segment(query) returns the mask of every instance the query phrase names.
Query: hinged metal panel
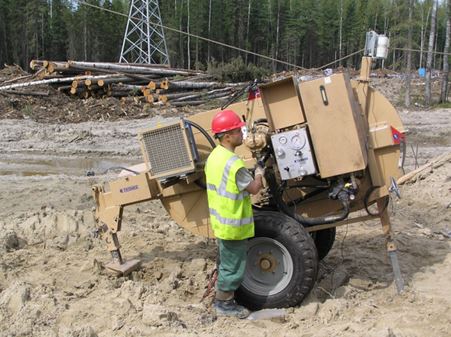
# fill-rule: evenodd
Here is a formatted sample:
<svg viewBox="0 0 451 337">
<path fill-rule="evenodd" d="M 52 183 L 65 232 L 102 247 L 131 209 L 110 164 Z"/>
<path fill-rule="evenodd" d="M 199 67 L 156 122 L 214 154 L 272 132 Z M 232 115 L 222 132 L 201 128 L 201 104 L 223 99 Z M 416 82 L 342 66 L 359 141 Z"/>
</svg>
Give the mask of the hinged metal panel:
<svg viewBox="0 0 451 337">
<path fill-rule="evenodd" d="M 359 107 L 352 91 L 348 75 L 341 73 L 327 77 L 300 83 L 299 89 L 316 160 L 321 178 L 326 178 L 358 171 L 366 168 L 367 160 L 366 137 L 363 124 L 363 117 L 360 112 Z"/>
<path fill-rule="evenodd" d="M 304 115 L 299 98 L 298 91 L 295 79 L 292 77 L 288 78 L 271 83 L 260 86 L 261 95 L 267 117 L 270 124 L 274 130 L 278 130 L 304 123 L 305 121 Z"/>
</svg>

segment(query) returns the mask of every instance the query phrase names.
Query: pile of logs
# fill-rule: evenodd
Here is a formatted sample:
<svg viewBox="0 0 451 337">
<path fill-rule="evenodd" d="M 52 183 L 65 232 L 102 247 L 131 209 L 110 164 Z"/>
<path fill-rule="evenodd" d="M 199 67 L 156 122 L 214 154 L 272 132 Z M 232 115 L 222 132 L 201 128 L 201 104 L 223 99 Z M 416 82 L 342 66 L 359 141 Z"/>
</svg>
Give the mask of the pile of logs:
<svg viewBox="0 0 451 337">
<path fill-rule="evenodd" d="M 211 76 L 203 72 L 181 69 L 177 69 L 162 65 L 124 64 L 116 63 L 67 61 L 62 62 L 32 60 L 29 67 L 35 72 L 31 79 L 26 82 L 16 83 L 0 86 L 0 92 L 24 94 L 20 89 L 33 86 L 45 84 L 51 85 L 59 91 L 71 96 L 81 98 L 87 98 L 92 97 L 96 98 L 137 96 L 143 101 L 156 105 L 164 105 L 169 104 L 174 106 L 193 105 L 203 104 L 212 99 L 226 100 L 248 83 L 223 83 L 211 80 Z M 32 95 L 34 91 L 26 91 Z"/>
</svg>

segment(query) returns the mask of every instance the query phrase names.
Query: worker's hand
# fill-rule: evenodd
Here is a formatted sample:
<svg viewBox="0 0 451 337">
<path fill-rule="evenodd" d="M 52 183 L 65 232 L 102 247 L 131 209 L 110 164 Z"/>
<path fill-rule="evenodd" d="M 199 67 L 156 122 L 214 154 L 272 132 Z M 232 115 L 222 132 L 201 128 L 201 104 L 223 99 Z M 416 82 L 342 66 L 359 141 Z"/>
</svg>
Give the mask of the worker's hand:
<svg viewBox="0 0 451 337">
<path fill-rule="evenodd" d="M 257 165 L 255 169 L 255 177 L 257 177 L 259 175 L 263 177 L 264 176 L 265 168 L 259 165 Z"/>
</svg>

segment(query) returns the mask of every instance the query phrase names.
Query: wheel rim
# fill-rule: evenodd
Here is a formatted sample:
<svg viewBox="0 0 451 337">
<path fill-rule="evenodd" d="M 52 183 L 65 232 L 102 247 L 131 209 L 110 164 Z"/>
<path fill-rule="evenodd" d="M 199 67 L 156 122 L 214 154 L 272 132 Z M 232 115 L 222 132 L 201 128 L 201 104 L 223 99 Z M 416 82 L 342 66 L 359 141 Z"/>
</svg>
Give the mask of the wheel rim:
<svg viewBox="0 0 451 337">
<path fill-rule="evenodd" d="M 289 252 L 281 243 L 271 238 L 263 237 L 258 237 L 248 241 L 248 246 L 246 270 L 244 279 L 241 286 L 253 293 L 257 295 L 264 296 L 274 295 L 280 292 L 288 286 L 293 275 L 293 261 Z"/>
</svg>

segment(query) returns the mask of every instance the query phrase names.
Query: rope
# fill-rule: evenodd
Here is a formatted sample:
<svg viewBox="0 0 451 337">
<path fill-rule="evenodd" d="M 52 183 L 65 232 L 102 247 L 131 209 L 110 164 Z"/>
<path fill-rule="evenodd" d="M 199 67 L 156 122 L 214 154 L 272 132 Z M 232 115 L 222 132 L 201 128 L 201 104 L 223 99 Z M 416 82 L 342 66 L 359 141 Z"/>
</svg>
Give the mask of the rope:
<svg viewBox="0 0 451 337">
<path fill-rule="evenodd" d="M 228 48 L 236 50 L 244 53 L 256 56 L 278 63 L 286 65 L 293 67 L 297 69 L 306 70 L 310 70 L 308 68 L 302 67 L 295 64 L 284 61 L 277 59 L 261 54 L 250 51 L 231 45 L 221 42 L 210 39 L 197 35 L 186 32 L 157 23 L 152 23 L 152 24 L 177 33 L 185 35 L 191 37 L 197 38 L 204 41 L 222 46 Z M 122 13 L 88 3 L 84 1 L 78 0 L 74 0 L 79 4 L 108 12 L 114 14 L 129 18 L 127 14 Z M 330 65 L 340 61 L 348 58 L 363 51 L 363 49 L 359 50 L 350 54 L 320 67 L 310 69 L 311 70 L 320 70 Z M 131 19 L 140 20 L 140 18 L 135 17 L 131 17 Z"/>
<path fill-rule="evenodd" d="M 218 275 L 218 270 L 215 268 L 212 272 L 208 283 L 207 288 L 202 297 L 200 301 L 201 302 L 206 298 L 212 294 L 213 294 L 215 290 L 215 286 L 217 281 Z"/>
</svg>

